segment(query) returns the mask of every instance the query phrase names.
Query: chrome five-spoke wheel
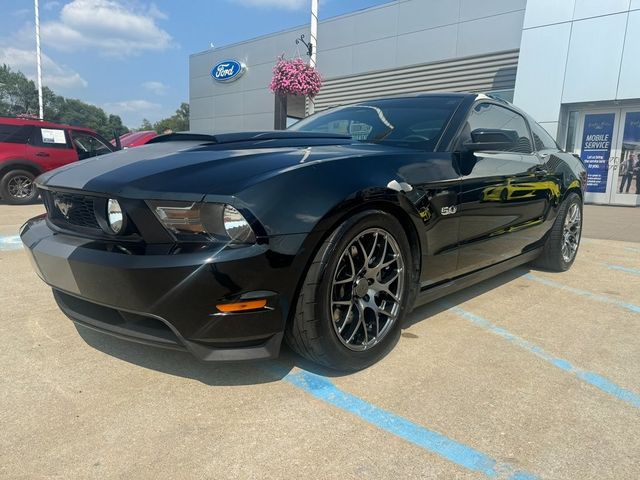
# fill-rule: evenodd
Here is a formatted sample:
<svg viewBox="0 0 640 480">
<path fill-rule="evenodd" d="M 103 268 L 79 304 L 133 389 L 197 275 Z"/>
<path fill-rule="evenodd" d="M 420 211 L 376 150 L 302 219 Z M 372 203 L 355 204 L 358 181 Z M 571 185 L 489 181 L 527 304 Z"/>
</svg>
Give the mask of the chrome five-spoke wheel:
<svg viewBox="0 0 640 480">
<path fill-rule="evenodd" d="M 581 231 L 581 213 L 579 204 L 575 203 L 572 203 L 569 208 L 566 215 L 563 228 L 563 234 L 561 251 L 564 262 L 571 262 L 575 256 L 578 248 Z"/>
<path fill-rule="evenodd" d="M 404 294 L 404 264 L 401 251 L 397 241 L 390 233 L 380 228 L 370 228 L 357 235 L 347 246 L 341 254 L 332 278 L 330 302 L 333 328 L 342 344 L 351 350 L 359 351 L 371 348 L 384 338 L 398 318 Z"/>
</svg>

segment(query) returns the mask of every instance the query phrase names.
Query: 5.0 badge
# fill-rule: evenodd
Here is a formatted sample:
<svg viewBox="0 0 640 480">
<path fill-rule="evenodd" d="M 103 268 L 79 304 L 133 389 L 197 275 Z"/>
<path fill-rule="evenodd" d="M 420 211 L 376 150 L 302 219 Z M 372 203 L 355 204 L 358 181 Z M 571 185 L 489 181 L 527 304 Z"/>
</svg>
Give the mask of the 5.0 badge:
<svg viewBox="0 0 640 480">
<path fill-rule="evenodd" d="M 453 205 L 455 206 L 443 207 L 442 206 L 441 213 L 443 216 L 455 214 L 457 211 L 457 206 Z"/>
</svg>

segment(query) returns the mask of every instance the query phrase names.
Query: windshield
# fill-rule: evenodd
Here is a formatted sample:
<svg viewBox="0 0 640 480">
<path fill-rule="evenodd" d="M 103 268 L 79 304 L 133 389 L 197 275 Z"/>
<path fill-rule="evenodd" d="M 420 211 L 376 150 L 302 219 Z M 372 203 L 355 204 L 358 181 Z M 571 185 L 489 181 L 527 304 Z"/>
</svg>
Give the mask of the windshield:
<svg viewBox="0 0 640 480">
<path fill-rule="evenodd" d="M 293 125 L 289 130 L 294 131 L 339 134 L 349 135 L 356 140 L 369 143 L 375 143 L 430 150 L 434 149 L 450 118 L 462 100 L 460 96 L 434 96 L 430 97 L 416 97 L 379 100 L 330 109 L 311 116 Z"/>
</svg>

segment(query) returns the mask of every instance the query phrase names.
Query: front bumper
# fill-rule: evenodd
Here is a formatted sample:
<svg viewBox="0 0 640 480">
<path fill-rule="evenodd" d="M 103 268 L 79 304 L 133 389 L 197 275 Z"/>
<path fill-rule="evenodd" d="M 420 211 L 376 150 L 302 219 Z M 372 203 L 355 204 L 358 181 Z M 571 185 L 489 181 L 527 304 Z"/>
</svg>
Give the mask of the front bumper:
<svg viewBox="0 0 640 480">
<path fill-rule="evenodd" d="M 185 252 L 175 249 L 170 252 L 134 252 L 124 246 L 54 232 L 47 224 L 45 216 L 28 221 L 21 230 L 21 237 L 37 273 L 53 289 L 55 298 L 62 311 L 75 322 L 90 328 L 132 341 L 186 351 L 203 360 L 233 360 L 273 358 L 278 355 L 292 297 L 300 274 L 294 263 L 295 256 L 271 251 L 267 244 L 233 248 L 209 245 L 203 245 Z M 214 305 L 252 298 L 267 298 L 266 308 L 248 312 L 229 314 L 220 313 Z"/>
</svg>

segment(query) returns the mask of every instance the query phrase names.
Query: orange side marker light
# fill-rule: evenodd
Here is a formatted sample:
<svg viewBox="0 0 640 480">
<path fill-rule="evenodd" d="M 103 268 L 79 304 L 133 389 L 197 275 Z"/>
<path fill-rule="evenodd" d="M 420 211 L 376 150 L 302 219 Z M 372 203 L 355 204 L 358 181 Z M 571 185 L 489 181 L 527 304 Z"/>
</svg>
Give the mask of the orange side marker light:
<svg viewBox="0 0 640 480">
<path fill-rule="evenodd" d="M 267 299 L 263 299 L 259 300 L 253 300 L 241 302 L 234 303 L 220 304 L 215 306 L 220 312 L 227 313 L 233 313 L 243 311 L 253 310 L 260 309 L 265 307 L 267 303 Z"/>
</svg>

